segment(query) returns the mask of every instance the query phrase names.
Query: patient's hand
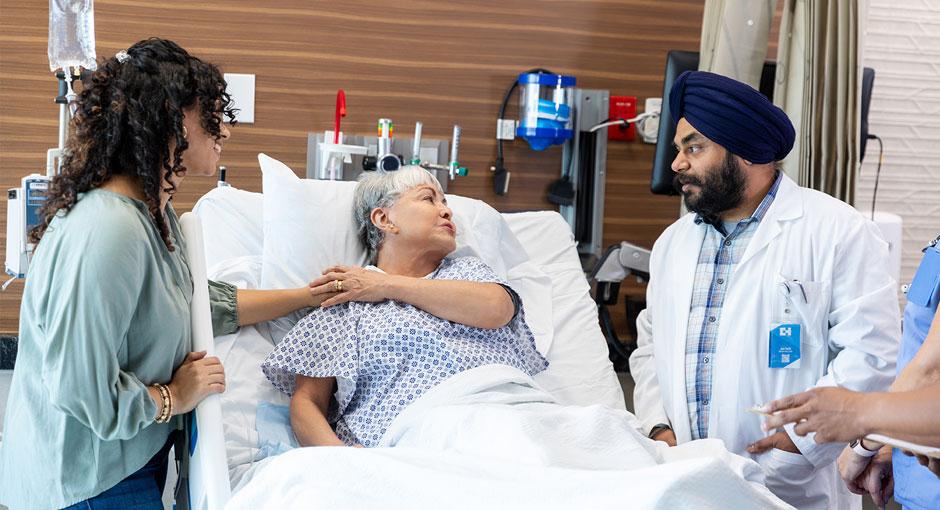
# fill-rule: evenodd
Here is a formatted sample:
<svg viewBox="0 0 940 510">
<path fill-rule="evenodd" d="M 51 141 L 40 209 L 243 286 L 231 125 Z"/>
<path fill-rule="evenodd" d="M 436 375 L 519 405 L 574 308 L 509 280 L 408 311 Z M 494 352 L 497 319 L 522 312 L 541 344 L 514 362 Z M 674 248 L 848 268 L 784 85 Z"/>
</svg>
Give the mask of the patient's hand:
<svg viewBox="0 0 940 510">
<path fill-rule="evenodd" d="M 892 468 L 892 447 L 882 447 L 874 457 L 864 457 L 857 454 L 849 447 L 845 447 L 837 462 L 840 474 L 848 489 L 855 494 L 863 495 L 868 493 L 879 508 L 883 508 L 892 495 L 894 483 Z"/>
<path fill-rule="evenodd" d="M 391 282 L 395 277 L 382 272 L 369 270 L 356 266 L 344 266 L 338 265 L 326 269 L 323 275 L 310 283 L 311 292 L 327 293 L 331 292 L 335 294 L 322 302 L 320 306 L 327 307 L 352 301 L 367 302 L 377 302 L 388 299 Z"/>
</svg>

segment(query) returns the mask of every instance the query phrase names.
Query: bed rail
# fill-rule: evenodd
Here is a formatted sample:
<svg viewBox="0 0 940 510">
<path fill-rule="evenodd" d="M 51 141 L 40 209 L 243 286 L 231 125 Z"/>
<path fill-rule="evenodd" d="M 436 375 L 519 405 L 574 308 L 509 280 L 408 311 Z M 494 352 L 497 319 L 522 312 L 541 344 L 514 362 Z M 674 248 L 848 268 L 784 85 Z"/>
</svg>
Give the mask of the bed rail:
<svg viewBox="0 0 940 510">
<path fill-rule="evenodd" d="M 177 495 L 176 509 L 207 510 L 222 510 L 231 495 L 224 441 L 222 421 L 221 398 L 219 394 L 213 394 L 202 401 L 186 418 L 186 434 L 187 442 L 181 469 L 181 477 L 185 482 Z M 210 311 L 202 226 L 197 214 L 189 212 L 182 215 L 180 223 L 186 243 L 186 252 L 194 288 L 192 303 L 192 319 L 193 351 L 207 351 L 208 356 L 215 355 L 215 350 Z"/>
</svg>

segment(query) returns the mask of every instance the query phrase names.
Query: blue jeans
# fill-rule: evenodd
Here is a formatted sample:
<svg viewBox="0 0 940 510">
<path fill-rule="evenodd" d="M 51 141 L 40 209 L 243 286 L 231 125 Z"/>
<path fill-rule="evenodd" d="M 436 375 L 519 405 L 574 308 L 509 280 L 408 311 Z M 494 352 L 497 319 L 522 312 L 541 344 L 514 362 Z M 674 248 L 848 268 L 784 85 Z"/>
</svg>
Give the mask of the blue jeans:
<svg viewBox="0 0 940 510">
<path fill-rule="evenodd" d="M 116 485 L 98 495 L 67 507 L 62 510 L 163 510 L 162 496 L 167 474 L 169 449 L 173 446 L 176 434 L 172 432 L 166 443 L 157 454 L 152 457 L 143 468 L 125 478 Z"/>
</svg>

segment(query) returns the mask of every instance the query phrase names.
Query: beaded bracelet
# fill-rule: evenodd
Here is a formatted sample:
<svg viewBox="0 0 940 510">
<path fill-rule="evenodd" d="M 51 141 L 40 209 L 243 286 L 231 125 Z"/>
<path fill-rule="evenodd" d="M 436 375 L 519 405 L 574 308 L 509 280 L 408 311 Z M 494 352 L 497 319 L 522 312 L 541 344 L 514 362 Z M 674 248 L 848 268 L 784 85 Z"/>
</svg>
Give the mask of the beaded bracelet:
<svg viewBox="0 0 940 510">
<path fill-rule="evenodd" d="M 167 423 L 172 415 L 172 397 L 167 386 L 158 383 L 153 385 L 159 392 L 161 396 L 162 404 L 161 412 L 155 420 L 156 423 Z"/>
<path fill-rule="evenodd" d="M 172 398 L 171 394 L 167 385 L 162 385 L 161 383 L 161 388 L 164 394 L 167 403 L 164 409 L 164 418 L 163 422 L 168 422 L 172 414 L 172 409 L 173 407 L 172 402 Z"/>
<path fill-rule="evenodd" d="M 158 415 L 155 419 L 155 423 L 163 423 L 165 418 L 166 410 L 168 403 L 164 392 L 161 384 L 154 384 L 153 387 L 156 388 L 161 398 L 161 404 L 160 411 Z"/>
<path fill-rule="evenodd" d="M 173 415 L 173 402 L 172 395 L 169 389 L 168 385 L 161 385 L 166 393 L 166 397 L 168 404 L 165 411 L 166 415 L 165 421 L 168 422 Z"/>
</svg>

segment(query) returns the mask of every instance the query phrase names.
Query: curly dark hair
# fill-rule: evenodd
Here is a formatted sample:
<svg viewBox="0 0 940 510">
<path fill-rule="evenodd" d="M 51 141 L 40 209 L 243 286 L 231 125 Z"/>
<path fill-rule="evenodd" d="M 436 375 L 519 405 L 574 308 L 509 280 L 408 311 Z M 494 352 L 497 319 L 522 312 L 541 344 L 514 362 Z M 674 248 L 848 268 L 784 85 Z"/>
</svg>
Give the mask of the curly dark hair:
<svg viewBox="0 0 940 510">
<path fill-rule="evenodd" d="M 138 42 L 126 50 L 127 56 L 121 63 L 116 56 L 101 62 L 96 71 L 83 78 L 81 91 L 76 100 L 77 109 L 70 125 L 70 132 L 61 161 L 61 172 L 52 179 L 47 199 L 40 212 L 42 220 L 30 233 L 31 240 L 38 243 L 56 214 L 67 214 L 79 199 L 79 194 L 100 186 L 116 175 L 129 175 L 139 182 L 152 220 L 168 249 L 174 251 L 166 220 L 160 208 L 160 191 L 172 194 L 177 190 L 169 178 L 183 173 L 182 154 L 189 147 L 183 129 L 183 110 L 198 104 L 203 128 L 213 137 L 220 140 L 223 113 L 233 125 L 235 112 L 222 75 L 218 68 L 191 55 L 177 44 L 166 39 L 152 38 Z M 170 155 L 170 141 L 175 142 L 175 148 Z"/>
</svg>

